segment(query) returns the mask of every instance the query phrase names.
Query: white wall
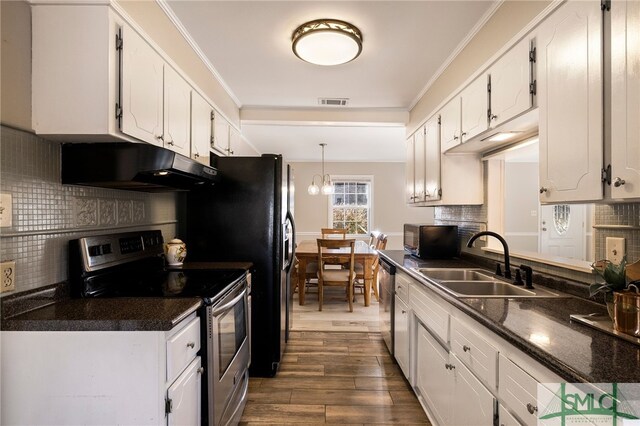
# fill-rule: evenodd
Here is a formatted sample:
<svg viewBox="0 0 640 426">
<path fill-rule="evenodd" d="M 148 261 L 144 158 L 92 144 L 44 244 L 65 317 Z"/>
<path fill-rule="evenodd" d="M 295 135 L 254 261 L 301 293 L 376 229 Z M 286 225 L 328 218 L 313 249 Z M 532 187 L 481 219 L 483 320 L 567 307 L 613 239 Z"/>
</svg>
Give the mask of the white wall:
<svg viewBox="0 0 640 426">
<path fill-rule="evenodd" d="M 336 163 L 325 163 L 325 172 L 334 175 L 373 175 L 373 229 L 389 235 L 387 249 L 402 249 L 402 232 L 404 223 L 433 223 L 433 207 L 409 207 L 404 201 L 405 163 L 366 163 L 362 162 L 352 163 Z M 294 173 L 296 189 L 295 196 L 295 213 L 297 240 L 313 239 L 318 237 L 322 227 L 327 227 L 329 223 L 328 208 L 328 196 L 318 195 L 312 196 L 307 193 L 307 188 L 311 182 L 313 175 L 321 173 L 321 163 L 291 163 Z"/>
</svg>

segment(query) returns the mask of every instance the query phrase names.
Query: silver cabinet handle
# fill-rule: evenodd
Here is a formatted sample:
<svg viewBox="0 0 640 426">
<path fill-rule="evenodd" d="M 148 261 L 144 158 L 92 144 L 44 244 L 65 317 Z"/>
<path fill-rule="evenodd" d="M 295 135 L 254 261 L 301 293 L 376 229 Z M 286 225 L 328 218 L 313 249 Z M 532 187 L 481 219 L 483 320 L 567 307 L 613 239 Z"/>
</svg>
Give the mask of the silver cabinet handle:
<svg viewBox="0 0 640 426">
<path fill-rule="evenodd" d="M 168 145 L 173 146 L 174 144 L 175 143 L 171 140 L 167 142 Z"/>
<path fill-rule="evenodd" d="M 195 342 L 188 342 L 186 346 L 193 349 L 195 346 Z"/>
<path fill-rule="evenodd" d="M 459 137 L 454 135 L 453 139 L 456 140 L 460 139 L 459 138 Z"/>
<path fill-rule="evenodd" d="M 614 181 L 614 185 L 615 187 L 619 187 L 623 185 L 625 185 L 626 181 L 625 180 L 620 178 L 621 177 L 616 177 Z"/>
<path fill-rule="evenodd" d="M 532 403 L 527 403 L 527 409 L 530 414 L 533 414 L 538 411 L 538 407 L 531 404 Z"/>
<path fill-rule="evenodd" d="M 197 369 L 197 373 L 199 374 L 203 374 L 204 370 L 204 367 L 200 367 Z"/>
<path fill-rule="evenodd" d="M 406 314 L 406 311 L 405 310 L 401 310 L 401 311 L 402 314 Z"/>
<path fill-rule="evenodd" d="M 463 132 L 462 131 L 461 136 L 466 136 L 467 134 L 467 132 Z"/>
<path fill-rule="evenodd" d="M 164 142 L 164 135 L 156 135 L 155 138 Z"/>
<path fill-rule="evenodd" d="M 201 156 L 197 153 L 195 153 L 194 156 L 194 158 L 198 158 Z"/>
<path fill-rule="evenodd" d="M 463 347 L 463 351 L 466 352 L 470 351 L 472 349 L 468 346 L 464 345 Z"/>
<path fill-rule="evenodd" d="M 402 285 L 401 287 L 399 284 L 398 289 L 402 289 Z"/>
<path fill-rule="evenodd" d="M 539 192 L 541 194 L 548 192 L 548 188 L 544 187 L 540 187 Z"/>
<path fill-rule="evenodd" d="M 451 364 L 445 364 L 445 368 L 451 370 L 455 369 L 455 365 Z"/>
<path fill-rule="evenodd" d="M 490 120 L 494 120 L 498 118 L 498 116 L 496 115 L 491 115 L 490 118 Z"/>
</svg>

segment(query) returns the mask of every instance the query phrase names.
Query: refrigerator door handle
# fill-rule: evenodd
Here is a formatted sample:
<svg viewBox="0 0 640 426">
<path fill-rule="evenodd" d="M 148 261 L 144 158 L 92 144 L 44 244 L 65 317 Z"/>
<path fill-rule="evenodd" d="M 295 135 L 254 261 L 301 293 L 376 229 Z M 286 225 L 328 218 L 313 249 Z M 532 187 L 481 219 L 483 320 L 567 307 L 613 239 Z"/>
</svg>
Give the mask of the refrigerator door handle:
<svg viewBox="0 0 640 426">
<path fill-rule="evenodd" d="M 287 215 L 287 220 L 289 221 L 291 228 L 291 236 L 290 249 L 289 270 L 293 266 L 295 257 L 296 240 L 295 221 L 292 214 L 288 210 Z"/>
</svg>

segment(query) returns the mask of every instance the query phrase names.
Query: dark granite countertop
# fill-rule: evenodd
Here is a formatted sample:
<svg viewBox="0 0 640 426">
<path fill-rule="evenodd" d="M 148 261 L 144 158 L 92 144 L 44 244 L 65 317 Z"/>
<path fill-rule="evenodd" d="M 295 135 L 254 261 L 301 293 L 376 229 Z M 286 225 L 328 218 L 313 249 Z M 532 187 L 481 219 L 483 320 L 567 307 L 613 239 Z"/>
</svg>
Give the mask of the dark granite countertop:
<svg viewBox="0 0 640 426">
<path fill-rule="evenodd" d="M 388 251 L 381 251 L 381 256 L 390 261 L 439 294 L 444 299 L 482 324 L 569 382 L 612 383 L 640 383 L 640 347 L 628 342 L 570 320 L 570 314 L 606 314 L 606 307 L 577 297 L 549 299 L 501 299 L 455 298 L 409 269 L 415 267 L 476 267 L 473 264 L 461 259 L 423 261 L 406 255 L 404 251 Z"/>
<path fill-rule="evenodd" d="M 171 329 L 190 314 L 198 309 L 202 303 L 201 299 L 195 298 L 124 298 L 106 299 L 66 299 L 50 305 L 11 317 L 2 320 L 2 331 L 166 331 Z"/>
</svg>

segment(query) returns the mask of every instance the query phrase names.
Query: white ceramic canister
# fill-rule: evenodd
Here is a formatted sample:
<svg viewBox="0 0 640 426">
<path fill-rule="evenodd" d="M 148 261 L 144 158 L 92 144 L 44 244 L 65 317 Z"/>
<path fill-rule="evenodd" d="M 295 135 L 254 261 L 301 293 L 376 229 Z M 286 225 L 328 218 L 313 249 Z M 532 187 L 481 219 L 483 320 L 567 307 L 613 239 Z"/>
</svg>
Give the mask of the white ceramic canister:
<svg viewBox="0 0 640 426">
<path fill-rule="evenodd" d="M 187 254 L 186 245 L 182 240 L 175 238 L 170 241 L 164 245 L 165 254 L 166 260 L 168 265 L 176 266 L 177 265 L 182 265 L 185 258 Z"/>
</svg>

